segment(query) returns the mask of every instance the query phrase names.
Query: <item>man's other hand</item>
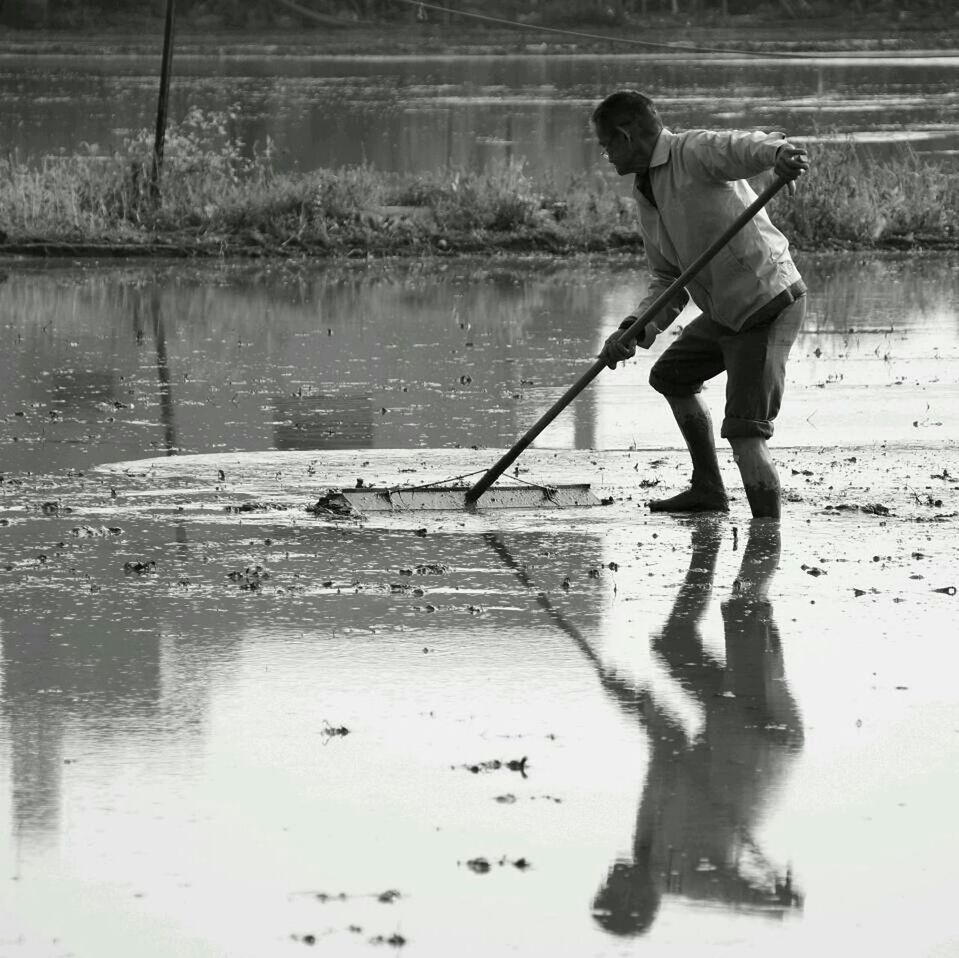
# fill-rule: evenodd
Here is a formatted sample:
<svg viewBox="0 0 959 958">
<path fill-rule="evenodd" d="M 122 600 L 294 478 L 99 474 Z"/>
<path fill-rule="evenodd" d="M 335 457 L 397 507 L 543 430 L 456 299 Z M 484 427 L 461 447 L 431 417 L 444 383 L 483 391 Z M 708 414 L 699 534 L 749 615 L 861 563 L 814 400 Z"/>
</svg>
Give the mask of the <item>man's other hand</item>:
<svg viewBox="0 0 959 958">
<path fill-rule="evenodd" d="M 785 144 L 778 149 L 774 169 L 774 173 L 787 182 L 790 194 L 795 194 L 796 190 L 795 180 L 808 171 L 809 167 L 809 160 L 805 150 Z"/>
<path fill-rule="evenodd" d="M 609 368 L 616 368 L 617 364 L 633 357 L 637 346 L 644 349 L 649 349 L 659 332 L 652 323 L 648 323 L 644 330 L 642 340 L 638 342 L 633 338 L 623 340 L 624 331 L 622 327 L 614 331 L 607 339 L 599 356 Z M 636 317 L 627 317 L 627 321 L 634 321 Z"/>
</svg>

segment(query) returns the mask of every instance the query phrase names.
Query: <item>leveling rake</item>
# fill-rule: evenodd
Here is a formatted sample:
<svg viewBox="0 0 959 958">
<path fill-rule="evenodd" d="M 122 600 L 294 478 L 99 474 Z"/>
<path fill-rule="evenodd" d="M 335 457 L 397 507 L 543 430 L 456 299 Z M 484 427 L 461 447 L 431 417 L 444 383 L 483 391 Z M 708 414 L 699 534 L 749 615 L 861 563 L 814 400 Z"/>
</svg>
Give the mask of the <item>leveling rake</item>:
<svg viewBox="0 0 959 958">
<path fill-rule="evenodd" d="M 591 492 L 589 484 L 538 485 L 524 481 L 515 486 L 492 486 L 524 451 L 607 365 L 599 357 L 509 450 L 472 486 L 460 483 L 466 476 L 456 477 L 434 484 L 390 488 L 362 487 L 331 492 L 319 502 L 326 508 L 361 513 L 391 511 L 453 511 L 468 508 L 557 508 L 598 505 L 601 501 Z M 621 335 L 622 339 L 641 340 L 647 325 L 687 284 L 787 183 L 777 176 L 768 187 L 732 222 L 729 227 L 678 276 Z"/>
</svg>

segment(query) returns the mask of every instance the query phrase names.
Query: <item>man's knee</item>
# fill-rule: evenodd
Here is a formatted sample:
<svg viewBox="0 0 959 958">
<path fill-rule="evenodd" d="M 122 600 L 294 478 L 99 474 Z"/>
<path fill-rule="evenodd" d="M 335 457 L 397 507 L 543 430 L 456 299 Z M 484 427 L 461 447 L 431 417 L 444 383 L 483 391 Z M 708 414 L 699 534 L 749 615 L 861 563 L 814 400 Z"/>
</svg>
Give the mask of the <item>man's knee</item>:
<svg viewBox="0 0 959 958">
<path fill-rule="evenodd" d="M 682 398 L 692 396 L 701 392 L 703 387 L 703 381 L 689 383 L 680 379 L 671 368 L 671 364 L 664 363 L 660 360 L 653 365 L 650 371 L 648 379 L 650 386 L 665 397 Z"/>
</svg>

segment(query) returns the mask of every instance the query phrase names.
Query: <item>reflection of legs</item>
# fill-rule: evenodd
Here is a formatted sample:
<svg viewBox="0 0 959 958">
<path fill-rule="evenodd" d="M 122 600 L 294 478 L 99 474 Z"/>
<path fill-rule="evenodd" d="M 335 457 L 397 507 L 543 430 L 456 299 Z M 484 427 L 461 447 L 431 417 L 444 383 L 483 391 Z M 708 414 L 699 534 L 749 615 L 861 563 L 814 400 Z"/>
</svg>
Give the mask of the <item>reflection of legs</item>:
<svg viewBox="0 0 959 958">
<path fill-rule="evenodd" d="M 750 523 L 747 541 L 744 551 L 739 572 L 734 584 L 734 592 L 741 593 L 746 592 L 759 598 L 765 598 L 772 578 L 779 564 L 781 553 L 781 531 L 778 523 L 761 519 L 753 519 Z"/>
<path fill-rule="evenodd" d="M 653 649 L 665 661 L 674 677 L 694 696 L 706 696 L 717 690 L 721 681 L 721 667 L 704 652 L 699 631 L 699 624 L 708 608 L 722 534 L 720 524 L 707 520 L 695 520 L 692 529 L 690 564 L 683 583 L 677 595 L 669 616 L 661 631 L 653 640 Z"/>
<path fill-rule="evenodd" d="M 691 456 L 693 468 L 691 484 L 689 489 L 667 499 L 650 501 L 649 506 L 652 511 L 728 511 L 728 503 L 718 462 L 712 423 L 708 408 L 699 393 L 686 397 L 666 397 L 669 403 Z"/>
<path fill-rule="evenodd" d="M 763 739 L 767 746 L 775 746 L 775 750 L 797 748 L 802 742 L 801 719 L 785 681 L 781 642 L 767 594 L 781 557 L 781 538 L 779 521 L 755 518 L 751 522 L 739 573 L 733 585 L 733 594 L 723 602 L 721 609 L 724 623 L 726 654 L 726 686 L 753 711 L 764 729 Z M 770 763 L 769 774 L 775 766 Z"/>
</svg>

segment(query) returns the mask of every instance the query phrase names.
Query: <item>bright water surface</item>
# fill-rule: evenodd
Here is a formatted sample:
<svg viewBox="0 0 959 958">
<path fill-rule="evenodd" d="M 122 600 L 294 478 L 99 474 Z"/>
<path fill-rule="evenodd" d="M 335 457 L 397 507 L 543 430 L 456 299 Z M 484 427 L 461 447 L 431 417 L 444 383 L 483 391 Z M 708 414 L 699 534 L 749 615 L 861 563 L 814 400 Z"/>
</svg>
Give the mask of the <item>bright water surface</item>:
<svg viewBox="0 0 959 958">
<path fill-rule="evenodd" d="M 811 290 L 808 328 L 796 345 L 775 451 L 790 499 L 782 532 L 746 521 L 740 495 L 728 519 L 674 520 L 637 509 L 652 484 L 672 491 L 687 469 L 663 404 L 644 384 L 649 358 L 601 376 L 523 458 L 533 476 L 558 482 L 593 481 L 614 506 L 549 514 L 380 516 L 362 524 L 316 520 L 302 508 L 329 486 L 373 479 L 413 482 L 489 466 L 495 448 L 510 443 L 568 386 L 642 290 L 643 276 L 625 262 L 444 262 L 351 267 L 8 264 L 0 296 L 0 956 L 260 958 L 321 948 L 337 956 L 388 951 L 403 939 L 405 955 L 578 955 L 956 954 L 953 898 L 959 755 L 954 596 L 934 589 L 959 584 L 956 542 L 959 361 L 959 261 L 946 257 L 800 259 Z M 891 516 L 834 509 L 854 503 L 884 503 Z"/>
<path fill-rule="evenodd" d="M 532 172 L 580 173 L 596 167 L 599 155 L 587 120 L 592 108 L 606 94 L 620 87 L 642 88 L 659 102 L 668 125 L 778 129 L 810 142 L 849 134 L 880 150 L 908 140 L 916 149 L 942 156 L 959 150 L 959 56 L 934 54 L 816 57 L 793 60 L 704 56 L 684 53 L 648 56 L 599 54 L 555 55 L 344 57 L 279 53 L 214 54 L 182 51 L 175 57 L 170 117 L 180 120 L 191 107 L 234 114 L 229 134 L 249 145 L 275 141 L 278 167 L 309 169 L 367 162 L 383 170 L 422 172 L 447 167 L 481 169 L 514 159 L 525 162 Z M 0 55 L 0 143 L 4 152 L 36 157 L 83 151 L 88 143 L 110 152 L 132 131 L 154 128 L 158 83 L 158 59 L 105 54 L 75 55 Z"/>
</svg>

